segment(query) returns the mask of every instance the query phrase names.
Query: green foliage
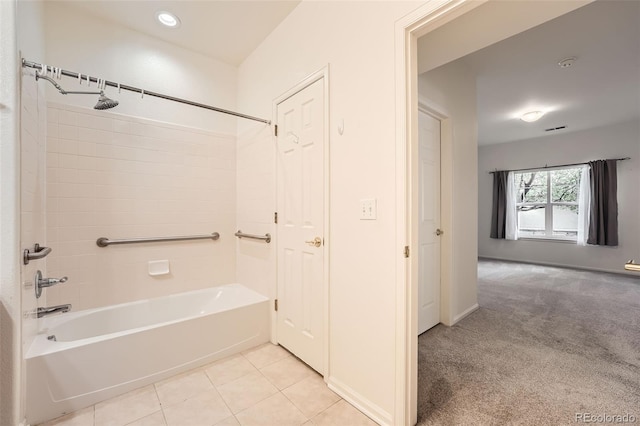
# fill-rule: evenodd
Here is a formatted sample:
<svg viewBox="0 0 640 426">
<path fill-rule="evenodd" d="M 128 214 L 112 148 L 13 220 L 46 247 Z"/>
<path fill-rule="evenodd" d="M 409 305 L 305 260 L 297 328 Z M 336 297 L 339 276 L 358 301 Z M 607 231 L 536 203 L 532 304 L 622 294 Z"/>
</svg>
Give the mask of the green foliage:
<svg viewBox="0 0 640 426">
<path fill-rule="evenodd" d="M 581 171 L 577 168 L 567 169 L 518 173 L 515 176 L 515 182 L 518 193 L 517 202 L 522 203 L 547 203 L 548 178 L 551 178 L 551 202 L 577 202 L 580 182 Z"/>
<path fill-rule="evenodd" d="M 580 183 L 581 171 L 577 168 L 569 169 L 557 170 L 551 171 L 551 176 L 552 202 L 577 202 Z"/>
</svg>

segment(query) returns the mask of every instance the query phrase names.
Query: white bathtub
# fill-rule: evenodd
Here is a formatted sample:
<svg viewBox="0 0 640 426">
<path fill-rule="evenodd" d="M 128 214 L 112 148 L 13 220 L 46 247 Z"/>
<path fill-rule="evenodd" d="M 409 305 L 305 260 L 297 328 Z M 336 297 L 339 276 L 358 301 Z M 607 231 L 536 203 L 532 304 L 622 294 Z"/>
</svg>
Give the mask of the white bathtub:
<svg viewBox="0 0 640 426">
<path fill-rule="evenodd" d="M 26 358 L 27 388 L 27 419 L 30 424 L 36 424 L 79 409 L 230 355 L 268 341 L 269 337 L 269 322 L 268 299 L 238 284 L 222 286 L 153 299 L 47 317 L 43 319 L 40 332 L 29 349 Z M 47 339 L 54 334 L 56 341 Z"/>
</svg>

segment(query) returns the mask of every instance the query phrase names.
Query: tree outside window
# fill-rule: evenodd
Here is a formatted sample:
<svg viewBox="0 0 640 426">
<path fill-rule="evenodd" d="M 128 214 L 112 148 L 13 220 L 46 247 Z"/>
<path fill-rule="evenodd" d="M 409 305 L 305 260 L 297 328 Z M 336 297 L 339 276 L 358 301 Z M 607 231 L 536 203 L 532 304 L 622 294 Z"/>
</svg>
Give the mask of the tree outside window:
<svg viewBox="0 0 640 426">
<path fill-rule="evenodd" d="M 521 238 L 544 238 L 561 239 L 575 241 L 577 237 L 578 219 L 578 201 L 581 173 L 580 168 L 567 168 L 563 169 L 542 170 L 519 173 L 515 173 L 515 183 L 517 192 L 516 201 L 518 220 L 518 231 Z"/>
</svg>

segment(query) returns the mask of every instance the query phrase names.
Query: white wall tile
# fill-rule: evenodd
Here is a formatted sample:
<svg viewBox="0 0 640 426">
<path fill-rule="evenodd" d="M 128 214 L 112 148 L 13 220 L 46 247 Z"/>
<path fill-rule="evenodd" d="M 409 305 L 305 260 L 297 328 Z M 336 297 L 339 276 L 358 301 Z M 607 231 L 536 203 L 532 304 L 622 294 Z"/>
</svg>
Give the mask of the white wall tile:
<svg viewBox="0 0 640 426">
<path fill-rule="evenodd" d="M 51 262 L 56 274 L 69 276 L 69 284 L 64 291 L 50 291 L 47 296 L 49 304 L 72 303 L 75 310 L 91 308 L 180 292 L 215 285 L 235 282 L 235 217 L 236 207 L 235 138 L 159 122 L 56 104 L 55 112 L 47 126 L 51 132 L 47 146 L 47 195 L 48 199 L 47 230 L 55 244 Z M 98 237 L 121 238 L 199 234 L 206 234 L 218 231 L 223 237 L 218 241 L 202 241 L 124 246 L 97 247 L 95 242 Z M 172 274 L 159 280 L 148 275 L 148 260 L 169 259 Z"/>
</svg>

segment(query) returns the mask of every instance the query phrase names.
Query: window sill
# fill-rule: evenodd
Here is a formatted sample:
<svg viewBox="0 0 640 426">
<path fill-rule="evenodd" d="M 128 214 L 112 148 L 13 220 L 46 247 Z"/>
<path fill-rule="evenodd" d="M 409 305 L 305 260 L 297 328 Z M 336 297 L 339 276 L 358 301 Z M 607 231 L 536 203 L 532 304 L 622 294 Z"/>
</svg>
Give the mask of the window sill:
<svg viewBox="0 0 640 426">
<path fill-rule="evenodd" d="M 530 241 L 545 242 L 563 243 L 566 244 L 577 244 L 577 240 L 563 239 L 559 238 L 541 237 L 519 237 L 518 240 Z"/>
</svg>

